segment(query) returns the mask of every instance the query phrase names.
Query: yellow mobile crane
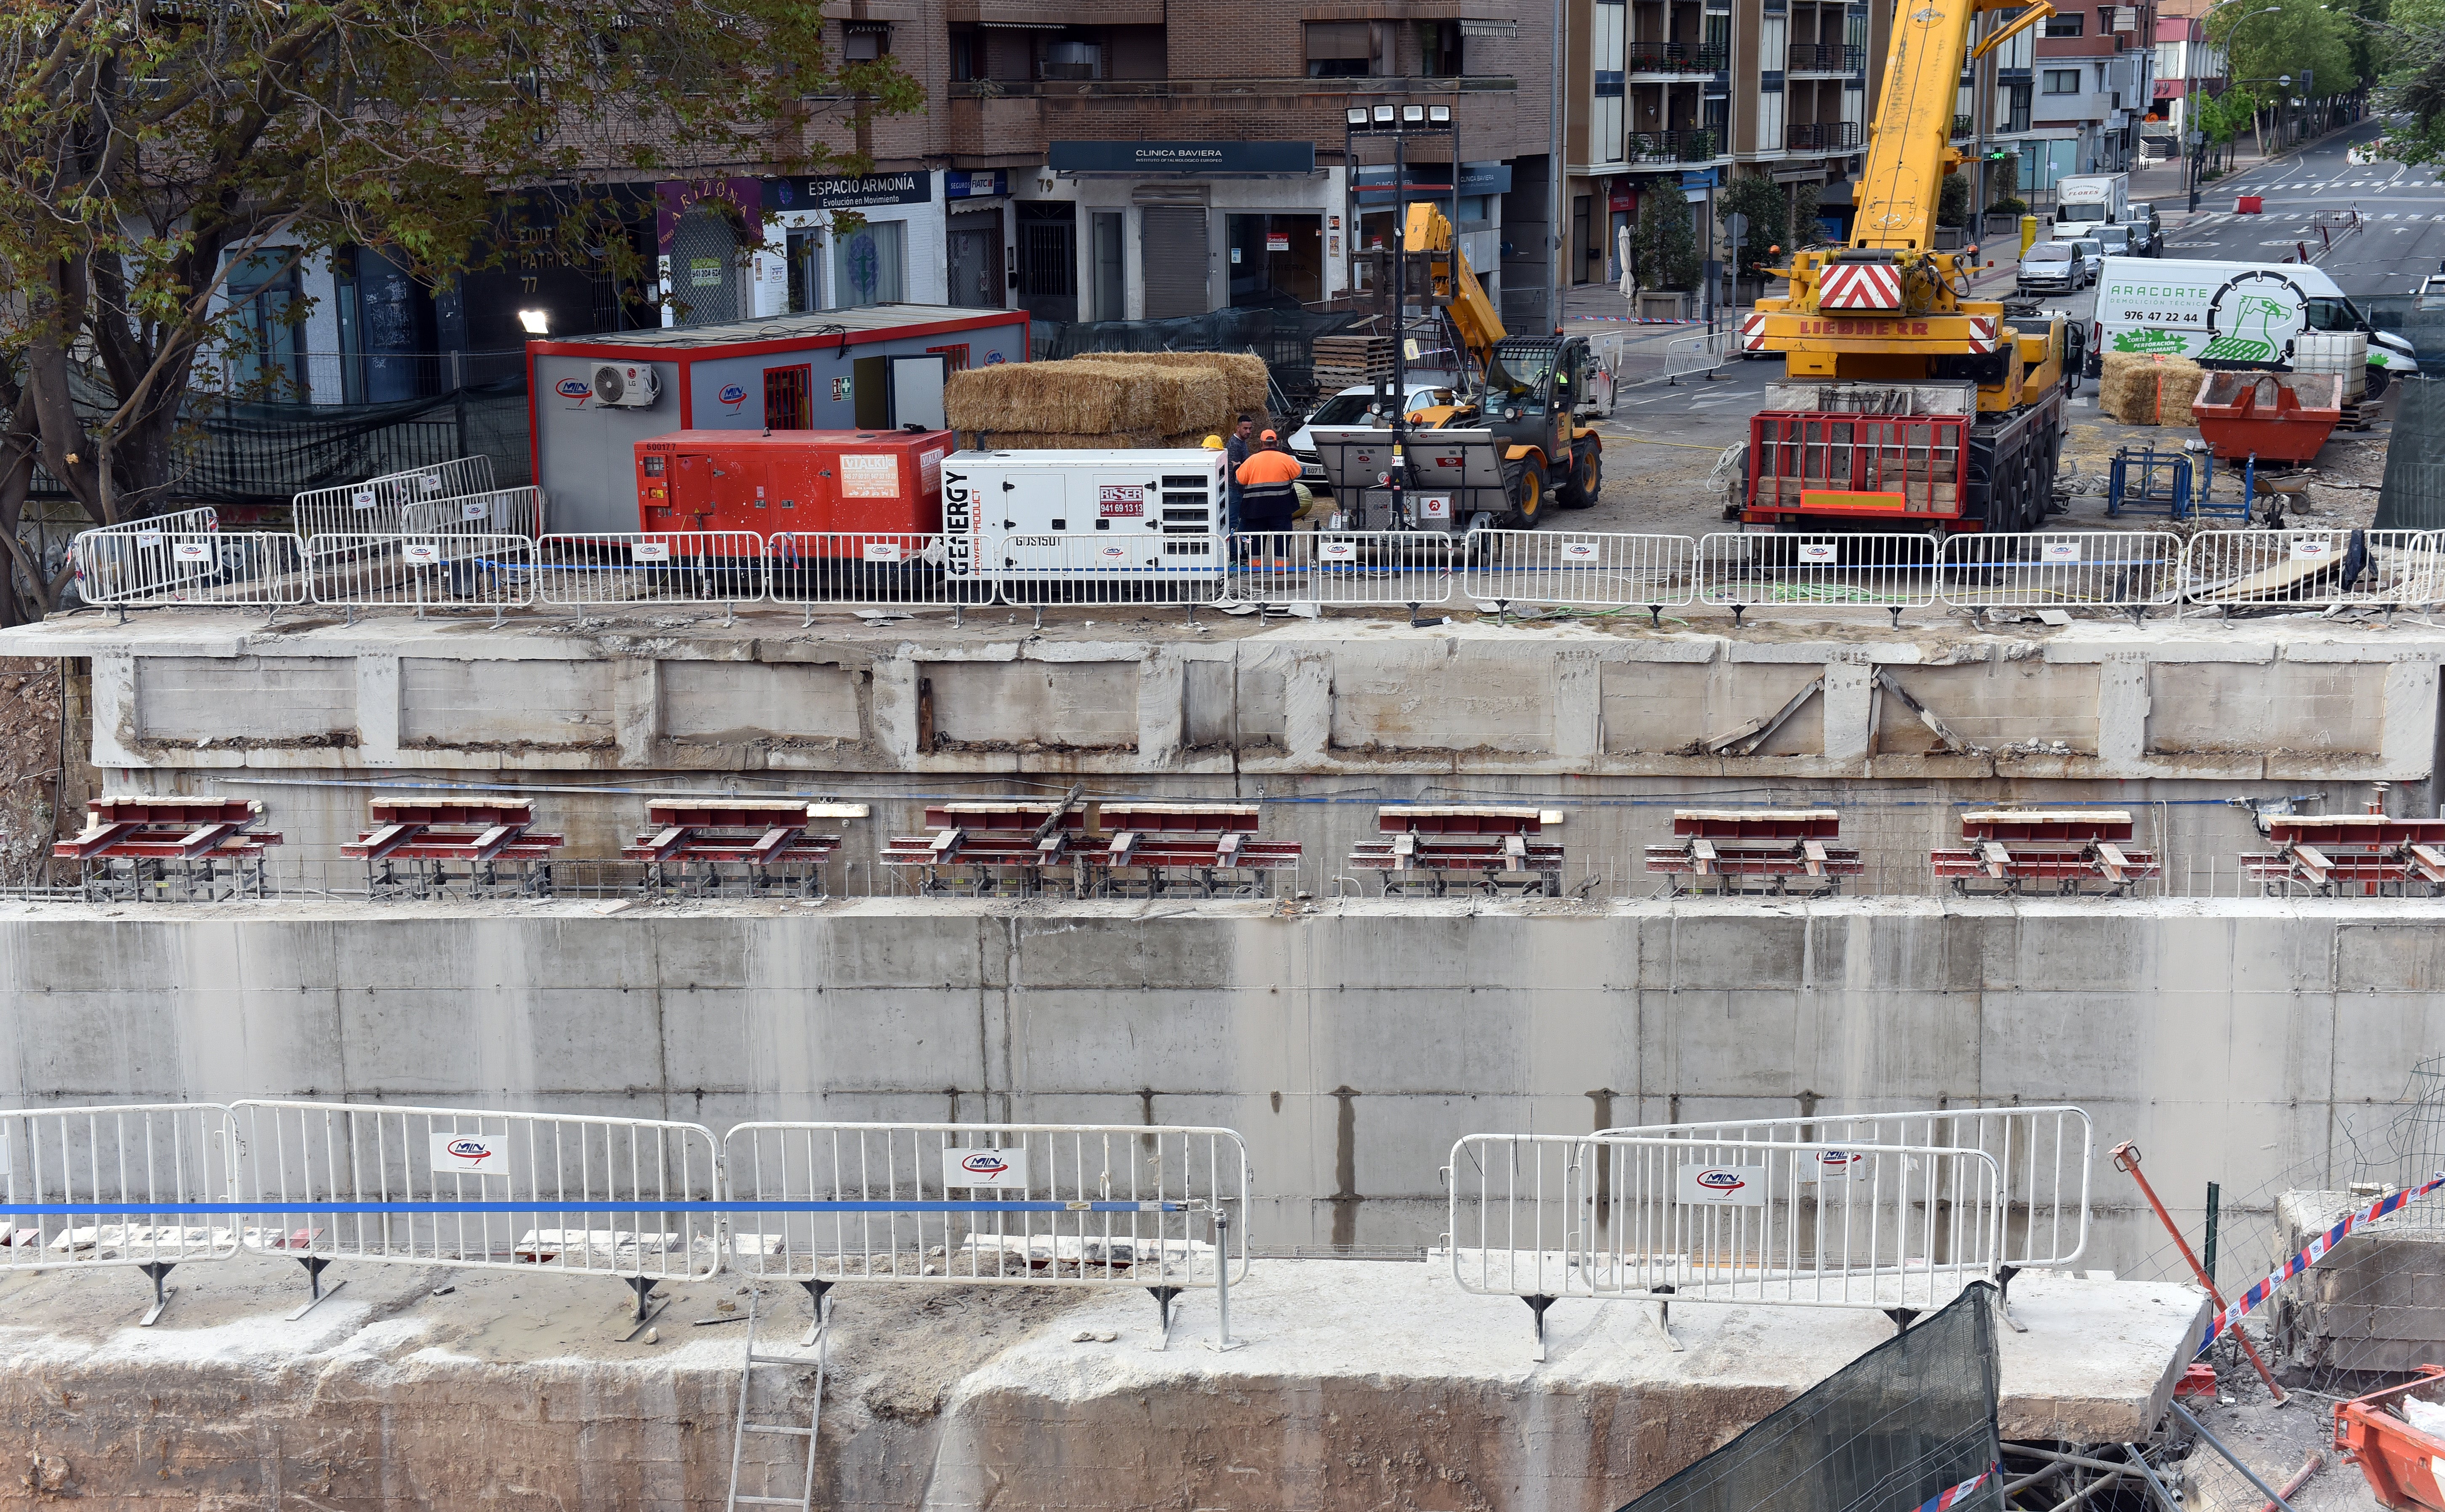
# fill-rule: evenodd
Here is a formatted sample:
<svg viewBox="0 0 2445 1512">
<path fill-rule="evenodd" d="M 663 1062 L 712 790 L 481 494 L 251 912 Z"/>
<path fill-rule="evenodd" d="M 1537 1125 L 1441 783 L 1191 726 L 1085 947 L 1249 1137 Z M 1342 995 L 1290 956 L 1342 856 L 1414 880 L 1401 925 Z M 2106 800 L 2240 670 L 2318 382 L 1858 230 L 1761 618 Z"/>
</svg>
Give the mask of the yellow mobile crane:
<svg viewBox="0 0 2445 1512">
<path fill-rule="evenodd" d="M 2040 0 L 1972 47 L 1972 25 L 1980 11 L 2012 9 L 2011 0 L 1896 0 L 1883 85 L 1855 196 L 1857 207 L 1849 245 L 1795 252 L 1785 297 L 1760 299 L 1742 327 L 1745 350 L 1784 354 L 1787 383 L 1770 386 L 1766 406 L 1753 420 L 1741 499 L 1727 512 L 1757 527 L 1927 532 L 2037 530 L 2045 515 L 2062 439 L 2065 387 L 2078 366 L 2066 362 L 2067 323 L 2060 318 L 2007 320 L 2005 305 L 1969 297 L 1975 256 L 1932 249 L 1933 219 L 1944 178 L 1965 160 L 1950 141 L 1959 78 L 1968 65 L 2054 12 Z"/>
</svg>

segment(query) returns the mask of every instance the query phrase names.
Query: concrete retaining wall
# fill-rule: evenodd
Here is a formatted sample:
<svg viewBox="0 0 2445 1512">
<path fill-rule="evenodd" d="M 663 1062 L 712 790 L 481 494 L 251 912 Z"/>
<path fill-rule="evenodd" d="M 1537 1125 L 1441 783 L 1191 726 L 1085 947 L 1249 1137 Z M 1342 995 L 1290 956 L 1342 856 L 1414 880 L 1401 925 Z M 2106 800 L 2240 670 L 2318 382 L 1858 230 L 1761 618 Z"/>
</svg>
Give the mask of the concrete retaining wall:
<svg viewBox="0 0 2445 1512">
<path fill-rule="evenodd" d="M 1037 636 L 1010 625 L 698 625 L 681 616 L 669 632 L 388 619 L 264 627 L 241 616 L 163 612 L 120 625 L 88 614 L 0 633 L 0 653 L 82 657 L 92 668 L 92 757 L 117 792 L 234 792 L 266 799 L 289 861 L 327 861 L 363 827 L 366 787 L 416 780 L 534 789 L 572 857 L 609 857 L 644 825 L 644 793 L 681 787 L 867 798 L 877 813 L 843 849 L 853 869 L 887 832 L 914 832 L 927 796 L 1055 792 L 1268 800 L 1267 834 L 1308 846 L 1300 885 L 1323 892 L 1382 800 L 1532 801 L 1567 812 L 1574 883 L 1596 877 L 1600 894 L 1645 889 L 1639 854 L 1665 834 L 1674 802 L 1826 802 L 1842 807 L 1876 891 L 1926 891 L 1926 850 L 1957 840 L 1956 805 L 1997 800 L 2150 805 L 2143 842 L 2172 857 L 2177 893 L 2230 890 L 2233 854 L 2256 839 L 2227 798 L 2315 793 L 2356 812 L 2378 779 L 2398 784 L 2394 812 L 2432 812 L 2444 633 L 2284 622 L 2073 626 L 2041 635 L 1860 625 L 1753 627 L 1740 635 L 1474 624 L 1424 630 L 1341 619 L 1260 629 L 1228 620 L 1199 636 L 1174 623 L 1101 626 L 1074 618 Z M 1749 756 L 1707 754 L 1706 744 L 1774 713 L 1812 685 L 1817 690 Z M 1896 687 L 1937 716 L 1955 750 L 1891 694 Z M 841 873 L 835 888 L 879 890 L 871 876 Z"/>
<path fill-rule="evenodd" d="M 2096 1112 L 2100 1224 L 2088 1262 L 2119 1271 L 2157 1244 L 2101 1150 L 2136 1137 L 2160 1192 L 2186 1209 L 2217 1179 L 2230 1211 L 2281 1172 L 2294 1185 L 2342 1185 L 2348 1120 L 2381 1120 L 2410 1061 L 2445 1038 L 2445 903 L 1934 903 L 1864 900 L 1811 905 L 1195 904 L 1012 905 L 934 901 L 678 908 L 636 905 L 79 906 L 19 904 L 0 912 L 0 1097 L 42 1103 L 288 1095 L 632 1113 L 727 1124 L 759 1118 L 1220 1124 L 1246 1132 L 1261 1194 L 1254 1230 L 1264 1246 L 1416 1245 L 1443 1228 L 1440 1167 L 1455 1136 L 1476 1130 L 1577 1131 L 1614 1123 L 1955 1104 L 2075 1101 Z"/>
</svg>

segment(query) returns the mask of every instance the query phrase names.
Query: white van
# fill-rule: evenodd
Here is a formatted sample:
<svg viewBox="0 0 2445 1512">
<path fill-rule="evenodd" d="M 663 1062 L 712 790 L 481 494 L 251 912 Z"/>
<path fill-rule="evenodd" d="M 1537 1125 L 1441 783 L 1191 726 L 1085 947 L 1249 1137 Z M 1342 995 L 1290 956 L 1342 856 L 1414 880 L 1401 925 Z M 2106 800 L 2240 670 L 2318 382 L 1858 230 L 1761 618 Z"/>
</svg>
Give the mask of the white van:
<svg viewBox="0 0 2445 1512">
<path fill-rule="evenodd" d="M 2311 265 L 2196 261 L 2108 256 L 2100 274 L 2089 362 L 2096 365 L 2109 350 L 2186 356 L 2209 367 L 2290 369 L 2297 338 L 2305 331 L 2362 332 L 2368 336 L 2366 391 L 2371 399 L 2381 393 L 2392 375 L 2417 372 L 2412 345 L 2394 332 L 2377 330 L 2324 271 Z"/>
</svg>

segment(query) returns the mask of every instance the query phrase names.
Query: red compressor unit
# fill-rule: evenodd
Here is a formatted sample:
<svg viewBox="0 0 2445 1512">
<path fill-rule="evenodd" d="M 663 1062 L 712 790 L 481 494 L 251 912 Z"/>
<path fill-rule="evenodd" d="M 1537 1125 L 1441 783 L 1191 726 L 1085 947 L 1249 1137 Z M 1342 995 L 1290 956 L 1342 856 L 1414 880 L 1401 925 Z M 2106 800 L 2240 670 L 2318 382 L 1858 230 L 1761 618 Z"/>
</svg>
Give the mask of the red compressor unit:
<svg viewBox="0 0 2445 1512">
<path fill-rule="evenodd" d="M 743 531 L 770 536 L 792 532 L 935 533 L 942 530 L 942 467 L 955 444 L 950 431 L 866 431 L 686 429 L 638 441 L 634 446 L 640 529 L 644 532 Z"/>
</svg>

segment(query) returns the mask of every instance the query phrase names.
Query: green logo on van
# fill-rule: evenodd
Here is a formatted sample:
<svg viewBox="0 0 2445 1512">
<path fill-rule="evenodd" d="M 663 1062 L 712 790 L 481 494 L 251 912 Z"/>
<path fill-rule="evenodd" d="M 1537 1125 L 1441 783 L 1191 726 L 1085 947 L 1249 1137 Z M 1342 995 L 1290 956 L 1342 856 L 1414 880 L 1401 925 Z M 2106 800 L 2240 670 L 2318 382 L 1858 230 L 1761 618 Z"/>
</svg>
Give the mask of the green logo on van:
<svg viewBox="0 0 2445 1512">
<path fill-rule="evenodd" d="M 2113 337 L 2113 349 L 2118 352 L 2151 354 L 2180 355 L 2187 349 L 2184 338 L 2177 333 L 2153 329 L 2116 332 Z"/>
</svg>

